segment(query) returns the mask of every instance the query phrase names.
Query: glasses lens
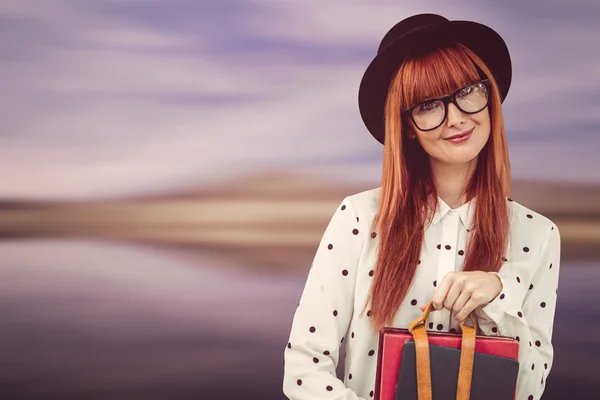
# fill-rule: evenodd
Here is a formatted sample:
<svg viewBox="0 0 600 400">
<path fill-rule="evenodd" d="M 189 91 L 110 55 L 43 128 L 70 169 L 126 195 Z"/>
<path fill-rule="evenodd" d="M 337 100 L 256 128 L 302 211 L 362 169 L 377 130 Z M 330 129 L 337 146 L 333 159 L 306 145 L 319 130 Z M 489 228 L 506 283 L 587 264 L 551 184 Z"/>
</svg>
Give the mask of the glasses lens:
<svg viewBox="0 0 600 400">
<path fill-rule="evenodd" d="M 486 107 L 488 100 L 488 93 L 487 88 L 484 83 L 477 83 L 462 89 L 456 95 L 456 101 L 461 109 L 465 112 L 470 113 L 474 113 L 482 110 Z"/>
<path fill-rule="evenodd" d="M 445 112 L 443 102 L 439 100 L 432 101 L 428 101 L 420 104 L 412 109 L 412 116 L 415 123 L 419 129 L 426 130 L 434 128 L 441 124 L 443 120 Z"/>
</svg>

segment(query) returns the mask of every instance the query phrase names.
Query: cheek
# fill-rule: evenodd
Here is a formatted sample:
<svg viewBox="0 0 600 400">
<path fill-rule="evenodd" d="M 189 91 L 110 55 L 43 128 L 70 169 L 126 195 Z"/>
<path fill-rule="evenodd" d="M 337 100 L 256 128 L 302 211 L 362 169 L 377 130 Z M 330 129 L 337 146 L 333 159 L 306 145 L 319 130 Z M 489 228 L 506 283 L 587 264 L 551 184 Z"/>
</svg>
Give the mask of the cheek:
<svg viewBox="0 0 600 400">
<path fill-rule="evenodd" d="M 439 151 L 439 146 L 440 144 L 438 139 L 439 135 L 436 131 L 431 131 L 429 132 L 423 132 L 417 133 L 417 138 L 414 140 L 418 140 L 421 146 L 428 154 L 432 155 Z"/>
</svg>

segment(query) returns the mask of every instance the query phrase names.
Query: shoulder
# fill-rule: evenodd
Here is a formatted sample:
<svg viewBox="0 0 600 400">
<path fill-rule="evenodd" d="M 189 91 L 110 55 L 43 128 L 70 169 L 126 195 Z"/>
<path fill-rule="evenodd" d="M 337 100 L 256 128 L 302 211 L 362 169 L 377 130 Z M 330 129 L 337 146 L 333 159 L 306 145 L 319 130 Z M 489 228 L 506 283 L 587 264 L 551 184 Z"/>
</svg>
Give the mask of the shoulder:
<svg viewBox="0 0 600 400">
<path fill-rule="evenodd" d="M 511 229 L 511 233 L 516 236 L 530 240 L 538 240 L 542 242 L 547 242 L 553 240 L 560 242 L 560 234 L 557 226 L 554 221 L 546 216 L 511 199 L 507 199 L 509 210 Z"/>
<path fill-rule="evenodd" d="M 376 214 L 378 206 L 381 187 L 371 189 L 356 193 L 351 194 L 346 197 L 344 201 L 349 203 L 355 211 L 358 216 L 365 216 L 363 217 L 373 216 Z"/>
</svg>

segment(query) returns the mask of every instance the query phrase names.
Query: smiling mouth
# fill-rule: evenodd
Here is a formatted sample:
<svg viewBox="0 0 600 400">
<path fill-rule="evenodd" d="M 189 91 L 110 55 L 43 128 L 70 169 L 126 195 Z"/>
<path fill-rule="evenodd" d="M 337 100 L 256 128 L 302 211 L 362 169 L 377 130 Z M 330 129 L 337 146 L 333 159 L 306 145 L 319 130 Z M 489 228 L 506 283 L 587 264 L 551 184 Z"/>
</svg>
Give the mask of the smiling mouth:
<svg viewBox="0 0 600 400">
<path fill-rule="evenodd" d="M 459 141 L 469 138 L 472 133 L 474 129 L 475 128 L 471 128 L 471 129 L 462 133 L 446 138 L 443 140 L 454 141 L 452 142 Z"/>
</svg>

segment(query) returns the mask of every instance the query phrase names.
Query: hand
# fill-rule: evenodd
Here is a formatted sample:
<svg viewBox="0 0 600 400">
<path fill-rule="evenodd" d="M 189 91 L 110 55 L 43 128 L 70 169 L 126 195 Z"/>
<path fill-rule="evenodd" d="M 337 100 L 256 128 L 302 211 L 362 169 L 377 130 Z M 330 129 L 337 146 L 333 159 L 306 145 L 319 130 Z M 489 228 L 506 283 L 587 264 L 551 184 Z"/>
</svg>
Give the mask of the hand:
<svg viewBox="0 0 600 400">
<path fill-rule="evenodd" d="M 445 275 L 441 282 L 437 287 L 434 293 L 432 301 L 432 305 L 435 310 L 440 310 L 444 308 L 454 313 L 455 317 L 459 322 L 463 320 L 477 307 L 488 303 L 497 297 L 502 292 L 502 284 L 500 279 L 496 274 L 480 271 L 469 271 L 467 272 L 451 272 Z M 424 310 L 425 306 L 420 306 L 421 310 Z"/>
</svg>

